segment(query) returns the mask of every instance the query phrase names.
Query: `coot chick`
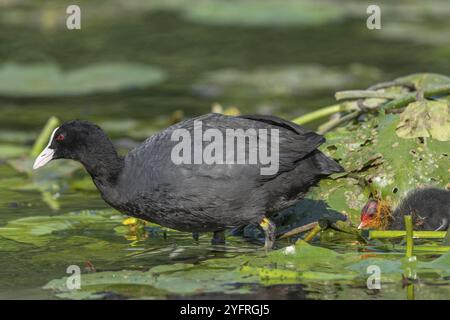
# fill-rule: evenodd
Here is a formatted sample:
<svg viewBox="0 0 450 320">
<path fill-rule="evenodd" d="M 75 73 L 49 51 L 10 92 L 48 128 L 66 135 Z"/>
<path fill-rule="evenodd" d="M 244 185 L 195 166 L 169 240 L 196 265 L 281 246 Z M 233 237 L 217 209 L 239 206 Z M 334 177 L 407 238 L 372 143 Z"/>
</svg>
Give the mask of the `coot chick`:
<svg viewBox="0 0 450 320">
<path fill-rule="evenodd" d="M 223 237 L 224 230 L 250 224 L 259 224 L 265 232 L 265 247 L 271 249 L 275 236 L 275 226 L 269 219 L 272 214 L 293 205 L 303 198 L 308 189 L 322 178 L 334 173 L 343 171 L 342 167 L 317 149 L 324 141 L 323 137 L 291 122 L 272 116 L 227 116 L 213 113 L 178 123 L 154 135 L 123 157 L 119 156 L 110 140 L 101 128 L 90 122 L 77 120 L 66 122 L 54 131 L 47 146 L 37 158 L 34 165 L 35 170 L 54 159 L 72 159 L 82 163 L 100 192 L 103 199 L 114 208 L 125 214 L 157 223 L 163 226 L 182 231 L 194 232 L 214 232 L 214 239 L 220 241 Z M 251 135 L 262 130 L 267 133 L 266 139 L 258 136 L 256 141 L 278 141 L 278 171 L 268 174 L 262 174 L 263 164 L 247 161 L 243 164 L 217 163 L 207 164 L 195 158 L 195 134 L 199 123 L 206 129 L 214 129 L 225 136 L 229 129 L 246 130 Z M 179 147 L 180 134 L 192 137 L 192 149 L 178 153 L 188 157 L 193 154 L 194 163 L 176 163 L 173 159 L 173 149 Z M 245 159 L 249 159 L 249 147 L 244 150 Z M 207 142 L 202 141 L 199 147 L 207 148 Z M 245 139 L 245 146 L 249 145 L 250 139 Z M 270 140 L 278 134 L 278 140 Z M 175 132 L 179 138 L 172 138 Z M 236 154 L 239 158 L 239 148 Z"/>
<path fill-rule="evenodd" d="M 439 231 L 448 229 L 450 220 L 450 190 L 431 188 L 421 188 L 409 192 L 405 198 L 400 203 L 392 213 L 391 207 L 387 202 L 378 200 L 371 199 L 363 208 L 361 214 L 361 222 L 358 228 L 363 229 L 370 228 L 382 230 L 405 230 L 404 219 L 404 215 L 412 215 L 414 230 L 430 230 Z"/>
</svg>

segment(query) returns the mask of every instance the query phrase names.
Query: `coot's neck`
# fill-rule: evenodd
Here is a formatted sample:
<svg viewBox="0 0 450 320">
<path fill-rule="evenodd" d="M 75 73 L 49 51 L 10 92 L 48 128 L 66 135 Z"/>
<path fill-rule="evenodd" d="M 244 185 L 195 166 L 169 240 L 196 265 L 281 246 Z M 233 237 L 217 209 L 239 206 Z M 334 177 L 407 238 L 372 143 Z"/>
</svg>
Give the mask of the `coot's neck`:
<svg viewBox="0 0 450 320">
<path fill-rule="evenodd" d="M 97 186 L 103 197 L 108 202 L 115 202 L 119 196 L 117 186 L 119 182 L 119 178 L 124 166 L 124 158 L 119 156 L 112 143 L 108 138 L 107 141 L 97 146 L 94 150 L 90 150 L 83 155 L 79 160 L 91 176 L 95 185 Z"/>
</svg>

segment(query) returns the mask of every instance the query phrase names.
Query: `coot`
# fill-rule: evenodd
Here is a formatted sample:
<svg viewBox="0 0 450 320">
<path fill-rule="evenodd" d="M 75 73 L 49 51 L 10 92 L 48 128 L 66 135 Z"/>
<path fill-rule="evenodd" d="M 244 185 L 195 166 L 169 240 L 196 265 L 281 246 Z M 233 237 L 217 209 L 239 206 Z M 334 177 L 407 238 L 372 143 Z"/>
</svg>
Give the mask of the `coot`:
<svg viewBox="0 0 450 320">
<path fill-rule="evenodd" d="M 361 222 L 359 226 L 360 229 L 371 228 L 377 229 L 404 230 L 404 215 L 412 215 L 414 230 L 433 230 L 437 231 L 442 230 L 444 231 L 448 229 L 450 220 L 450 190 L 434 188 L 420 188 L 409 192 L 406 196 L 395 209 L 392 213 L 391 207 L 387 202 L 378 200 L 371 199 L 363 208 L 361 214 Z"/>
<path fill-rule="evenodd" d="M 124 157 L 118 155 L 112 143 L 100 127 L 90 122 L 77 120 L 66 122 L 54 131 L 47 146 L 37 158 L 34 165 L 35 170 L 54 159 L 71 159 L 81 162 L 90 175 L 105 201 L 110 205 L 125 214 L 157 223 L 163 226 L 183 231 L 196 232 L 214 232 L 213 242 L 222 241 L 224 230 L 249 224 L 259 224 L 266 233 L 265 247 L 270 249 L 274 243 L 275 226 L 269 219 L 271 214 L 293 205 L 303 198 L 308 189 L 322 178 L 336 172 L 343 171 L 342 167 L 317 149 L 324 141 L 323 137 L 291 122 L 272 116 L 227 116 L 213 113 L 178 123 L 152 136 Z M 190 143 L 191 147 L 180 151 L 181 136 L 186 139 L 198 134 L 199 122 L 205 137 L 208 129 L 213 129 L 227 137 L 229 130 L 242 130 L 251 136 L 244 139 L 246 149 L 233 148 L 238 156 L 245 156 L 244 163 L 233 164 L 228 155 L 214 163 L 202 161 L 202 156 L 195 155 L 199 148 L 208 148 L 208 137 L 201 140 L 194 137 Z M 263 169 L 268 167 L 267 163 L 249 161 L 251 154 L 255 155 L 249 141 L 277 143 L 278 147 L 275 151 L 276 171 L 263 173 Z M 226 150 L 217 149 L 212 155 Z M 180 158 L 193 161 L 179 162 Z M 210 133 L 209 142 L 213 140 Z"/>
</svg>

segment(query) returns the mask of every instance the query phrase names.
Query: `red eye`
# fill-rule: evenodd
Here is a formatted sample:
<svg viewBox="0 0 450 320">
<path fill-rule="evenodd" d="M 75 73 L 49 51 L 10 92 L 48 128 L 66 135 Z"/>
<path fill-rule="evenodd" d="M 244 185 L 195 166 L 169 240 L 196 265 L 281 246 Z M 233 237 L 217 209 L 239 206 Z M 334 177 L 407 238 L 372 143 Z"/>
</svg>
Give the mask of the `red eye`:
<svg viewBox="0 0 450 320">
<path fill-rule="evenodd" d="M 60 134 L 56 137 L 56 141 L 63 141 L 65 138 L 66 137 L 62 134 Z"/>
</svg>

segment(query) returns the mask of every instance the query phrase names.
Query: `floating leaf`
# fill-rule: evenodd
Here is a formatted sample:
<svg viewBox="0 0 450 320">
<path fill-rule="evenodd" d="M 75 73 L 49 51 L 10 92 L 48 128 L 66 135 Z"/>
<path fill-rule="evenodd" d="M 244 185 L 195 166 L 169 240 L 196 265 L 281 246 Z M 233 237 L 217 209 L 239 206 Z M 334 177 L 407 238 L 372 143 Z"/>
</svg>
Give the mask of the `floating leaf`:
<svg viewBox="0 0 450 320">
<path fill-rule="evenodd" d="M 75 70 L 63 72 L 56 65 L 48 64 L 31 64 L 27 65 L 7 64 L 0 66 L 0 95 L 7 96 L 20 96 L 24 97 L 49 96 L 80 95 L 95 93 L 121 91 L 121 90 L 142 88 L 162 82 L 166 78 L 163 71 L 153 66 L 128 63 L 99 63 L 99 64 L 88 66 Z"/>
<path fill-rule="evenodd" d="M 401 116 L 394 114 L 379 115 L 357 124 L 343 127 L 326 134 L 327 142 L 320 148 L 327 154 L 338 161 L 348 172 L 352 172 L 352 176 L 344 176 L 333 180 L 327 179 L 320 181 L 317 187 L 313 187 L 307 195 L 308 200 L 327 202 L 331 209 L 346 214 L 354 224 L 358 224 L 361 210 L 368 199 L 370 189 L 360 181 L 368 182 L 371 189 L 376 191 L 394 207 L 409 191 L 421 186 L 432 186 L 444 188 L 448 180 L 448 142 L 439 141 L 435 139 L 428 139 L 426 144 L 416 139 L 402 139 L 397 136 L 396 128 Z M 300 202 L 296 207 L 296 211 L 301 211 L 304 203 Z"/>
<path fill-rule="evenodd" d="M 450 84 L 450 77 L 445 76 L 440 74 L 432 73 L 417 73 L 395 79 L 395 82 L 400 83 L 409 83 L 414 85 L 416 89 L 428 90 L 436 86 Z"/>
<path fill-rule="evenodd" d="M 333 21 L 340 20 L 346 13 L 341 6 L 320 6 L 310 1 L 298 1 L 286 0 L 281 7 L 278 1 L 270 0 L 261 1 L 255 0 L 248 0 L 244 2 L 202 1 L 195 2 L 186 7 L 186 16 L 194 21 L 212 24 L 253 25 L 290 25 L 294 24 L 309 25 L 318 25 Z"/>
<path fill-rule="evenodd" d="M 312 91 L 341 88 L 347 86 L 359 84 L 363 80 L 373 80 L 379 78 L 381 73 L 378 69 L 360 65 L 352 65 L 344 70 L 341 68 L 333 68 L 312 64 L 295 65 L 272 68 L 264 68 L 248 71 L 244 71 L 232 69 L 226 69 L 210 72 L 204 76 L 202 80 L 194 86 L 194 90 L 201 94 L 210 95 L 212 91 L 217 95 L 221 94 L 246 95 L 299 95 L 308 93 Z"/>
<path fill-rule="evenodd" d="M 430 137 L 442 141 L 450 141 L 450 107 L 446 102 L 436 101 L 426 101 L 411 102 L 400 116 L 400 120 L 396 132 L 399 137 L 407 139 L 409 138 Z"/>
<path fill-rule="evenodd" d="M 50 281 L 44 288 L 55 292 L 59 297 L 75 299 L 96 299 L 105 295 L 105 292 L 109 291 L 121 293 L 121 288 L 125 286 L 147 287 L 146 292 L 150 293 L 149 298 L 155 298 L 171 294 L 185 295 L 218 292 L 227 294 L 234 293 L 248 293 L 249 289 L 242 286 L 233 285 L 232 283 L 245 283 L 254 282 L 258 279 L 246 275 L 242 275 L 237 271 L 233 271 L 215 270 L 211 269 L 207 270 L 200 267 L 196 268 L 191 264 L 175 264 L 173 265 L 163 265 L 155 267 L 146 272 L 126 270 L 114 272 L 99 272 L 82 275 L 82 288 L 79 290 L 68 290 L 66 284 L 67 277 Z M 136 294 L 136 290 L 130 291 L 131 295 Z"/>
<path fill-rule="evenodd" d="M 42 246 L 46 244 L 51 240 L 56 238 L 53 234 L 54 232 L 72 229 L 80 229 L 90 224 L 105 223 L 105 225 L 113 223 L 117 224 L 120 222 L 109 219 L 107 214 L 101 212 L 85 211 L 81 212 L 77 212 L 54 216 L 35 216 L 22 218 L 8 222 L 6 226 L 0 227 L 0 236 L 18 242 L 32 244 L 38 246 Z"/>
</svg>

